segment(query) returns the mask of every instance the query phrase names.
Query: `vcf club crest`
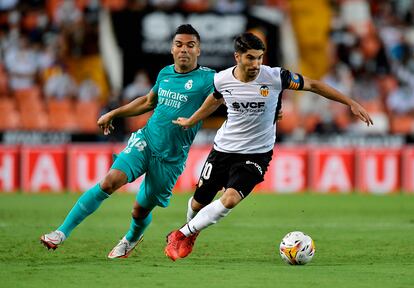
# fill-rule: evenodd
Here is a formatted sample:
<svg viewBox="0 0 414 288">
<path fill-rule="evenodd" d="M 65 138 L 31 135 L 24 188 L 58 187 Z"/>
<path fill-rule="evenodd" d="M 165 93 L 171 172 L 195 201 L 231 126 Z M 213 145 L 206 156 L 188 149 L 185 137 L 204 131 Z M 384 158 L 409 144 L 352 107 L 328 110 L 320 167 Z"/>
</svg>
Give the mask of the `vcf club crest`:
<svg viewBox="0 0 414 288">
<path fill-rule="evenodd" d="M 260 88 L 260 92 L 261 96 L 266 97 L 269 95 L 269 87 L 265 85 L 262 85 Z"/>
<path fill-rule="evenodd" d="M 193 80 L 191 79 L 187 81 L 185 85 L 185 89 L 188 90 L 190 90 L 191 89 L 193 84 Z"/>
</svg>

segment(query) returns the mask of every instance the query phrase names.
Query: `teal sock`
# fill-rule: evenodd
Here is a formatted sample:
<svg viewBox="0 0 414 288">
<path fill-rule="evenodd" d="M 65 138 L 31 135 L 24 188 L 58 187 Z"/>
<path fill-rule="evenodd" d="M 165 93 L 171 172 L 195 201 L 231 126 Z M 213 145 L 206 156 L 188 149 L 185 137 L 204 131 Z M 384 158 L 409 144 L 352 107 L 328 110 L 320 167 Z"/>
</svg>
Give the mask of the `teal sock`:
<svg viewBox="0 0 414 288">
<path fill-rule="evenodd" d="M 152 220 L 152 213 L 149 213 L 147 217 L 143 219 L 138 219 L 132 218 L 129 231 L 128 232 L 126 236 L 126 239 L 130 242 L 134 242 L 138 240 L 143 234 L 145 230 L 151 222 Z"/>
<path fill-rule="evenodd" d="M 63 223 L 57 230 L 63 232 L 67 238 L 75 227 L 80 224 L 83 220 L 97 209 L 103 201 L 110 196 L 100 188 L 99 183 L 85 192 L 83 194 L 78 200 L 68 214 Z"/>
</svg>

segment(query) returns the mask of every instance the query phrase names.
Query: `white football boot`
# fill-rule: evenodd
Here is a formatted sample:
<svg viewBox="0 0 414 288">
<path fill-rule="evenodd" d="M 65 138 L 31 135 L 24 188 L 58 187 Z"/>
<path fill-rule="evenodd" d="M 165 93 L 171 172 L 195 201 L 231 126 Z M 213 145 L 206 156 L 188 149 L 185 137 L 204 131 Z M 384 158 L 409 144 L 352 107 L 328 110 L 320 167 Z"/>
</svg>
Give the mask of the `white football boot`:
<svg viewBox="0 0 414 288">
<path fill-rule="evenodd" d="M 57 230 L 47 234 L 43 235 L 40 237 L 40 241 L 43 245 L 49 249 L 51 249 L 55 250 L 66 238 L 66 237 L 63 232 Z"/>
<path fill-rule="evenodd" d="M 108 258 L 112 259 L 119 258 L 125 258 L 129 257 L 129 256 L 133 250 L 138 244 L 142 242 L 143 238 L 143 234 L 137 241 L 133 242 L 129 242 L 126 238 L 125 235 L 120 241 L 112 250 L 108 255 Z"/>
</svg>

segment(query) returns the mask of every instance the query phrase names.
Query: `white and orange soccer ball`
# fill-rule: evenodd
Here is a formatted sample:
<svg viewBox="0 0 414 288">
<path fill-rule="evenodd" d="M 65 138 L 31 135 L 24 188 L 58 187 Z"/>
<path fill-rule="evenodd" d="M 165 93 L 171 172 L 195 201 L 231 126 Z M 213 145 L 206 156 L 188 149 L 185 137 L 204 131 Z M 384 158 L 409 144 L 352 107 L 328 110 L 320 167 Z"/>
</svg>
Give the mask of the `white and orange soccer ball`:
<svg viewBox="0 0 414 288">
<path fill-rule="evenodd" d="M 299 231 L 295 231 L 287 234 L 282 240 L 280 244 L 279 250 L 281 258 L 287 263 L 293 265 L 303 265 L 309 263 L 312 259 L 315 253 L 315 246 L 314 242 L 310 236 L 303 233 Z"/>
</svg>

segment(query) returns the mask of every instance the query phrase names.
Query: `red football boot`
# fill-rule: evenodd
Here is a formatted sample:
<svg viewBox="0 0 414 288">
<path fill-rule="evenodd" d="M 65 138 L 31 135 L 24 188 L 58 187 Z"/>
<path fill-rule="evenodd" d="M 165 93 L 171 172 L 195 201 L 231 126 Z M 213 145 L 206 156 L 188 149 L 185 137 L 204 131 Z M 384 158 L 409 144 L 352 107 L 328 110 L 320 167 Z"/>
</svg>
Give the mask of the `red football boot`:
<svg viewBox="0 0 414 288">
<path fill-rule="evenodd" d="M 184 258 L 188 256 L 192 251 L 195 243 L 195 241 L 199 234 L 199 232 L 197 232 L 185 238 L 181 241 L 181 242 L 178 248 L 178 255 L 180 258 Z"/>
<path fill-rule="evenodd" d="M 179 253 L 179 246 L 180 246 L 182 242 L 186 237 L 181 231 L 177 230 L 170 232 L 167 236 L 167 246 L 166 246 L 164 251 L 166 256 L 168 257 L 173 261 L 174 261 L 179 258 L 180 258 Z"/>
</svg>

